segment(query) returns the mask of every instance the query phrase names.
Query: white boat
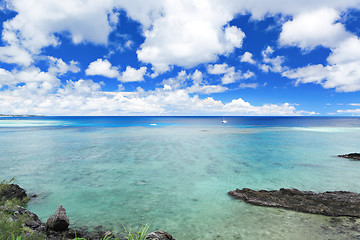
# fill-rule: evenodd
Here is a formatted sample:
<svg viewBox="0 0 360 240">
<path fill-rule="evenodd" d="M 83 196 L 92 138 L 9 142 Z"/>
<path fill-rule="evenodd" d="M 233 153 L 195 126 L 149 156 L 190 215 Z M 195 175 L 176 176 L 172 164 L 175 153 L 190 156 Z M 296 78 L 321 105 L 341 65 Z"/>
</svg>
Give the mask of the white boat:
<svg viewBox="0 0 360 240">
<path fill-rule="evenodd" d="M 223 124 L 227 123 L 227 120 L 224 119 L 224 116 L 221 123 L 223 123 Z"/>
</svg>

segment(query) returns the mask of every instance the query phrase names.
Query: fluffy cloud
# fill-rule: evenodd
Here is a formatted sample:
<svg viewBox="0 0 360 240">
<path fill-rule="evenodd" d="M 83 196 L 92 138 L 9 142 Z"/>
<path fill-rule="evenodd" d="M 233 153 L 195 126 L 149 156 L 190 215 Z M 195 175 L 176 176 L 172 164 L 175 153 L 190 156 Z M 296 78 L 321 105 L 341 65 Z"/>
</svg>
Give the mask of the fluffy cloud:
<svg viewBox="0 0 360 240">
<path fill-rule="evenodd" d="M 243 73 L 240 71 L 235 71 L 235 67 L 230 67 L 225 63 L 221 64 L 208 65 L 207 68 L 208 73 L 215 75 L 219 75 L 223 74 L 222 78 L 221 79 L 222 84 L 227 85 L 225 84 L 230 84 L 242 79 L 248 79 L 256 75 L 253 72 L 249 71 Z"/>
<path fill-rule="evenodd" d="M 265 16 L 280 14 L 294 16 L 293 20 L 285 23 L 280 41 L 284 45 L 292 45 L 296 44 L 304 48 L 310 48 L 318 44 L 332 45 L 344 31 L 343 25 L 335 22 L 338 18 L 341 10 L 359 6 L 359 1 L 355 0 L 335 1 L 312 1 L 308 0 L 299 2 L 282 0 L 268 1 L 263 0 L 251 1 L 239 1 L 201 0 L 197 1 L 185 0 L 178 1 L 164 0 L 148 1 L 102 0 L 89 0 L 79 1 L 65 0 L 61 1 L 51 0 L 8 0 L 2 7 L 6 6 L 18 14 L 3 24 L 2 40 L 7 44 L 0 51 L 0 61 L 28 66 L 32 63 L 31 55 L 40 53 L 43 48 L 49 46 L 57 46 L 61 43 L 56 34 L 60 34 L 68 37 L 76 44 L 83 43 L 107 44 L 109 35 L 118 21 L 119 9 L 124 9 L 129 17 L 137 21 L 142 25 L 145 41 L 137 52 L 139 60 L 153 65 L 156 72 L 160 73 L 168 70 L 170 66 L 175 65 L 189 68 L 202 63 L 214 62 L 219 55 L 227 54 L 233 52 L 235 48 L 240 48 L 245 35 L 238 27 L 226 25 L 238 14 L 250 13 L 253 19 L 261 19 Z"/>
<path fill-rule="evenodd" d="M 294 105 L 288 103 L 280 104 L 282 105 L 270 104 L 266 104 L 262 106 L 254 106 L 250 105 L 250 103 L 244 101 L 243 99 L 239 98 L 240 99 L 235 99 L 233 100 L 229 103 L 224 105 L 223 107 L 226 112 L 230 113 L 234 113 L 234 115 L 239 115 L 251 116 L 255 115 L 270 116 L 277 116 L 275 115 L 284 116 L 307 115 L 311 115 L 316 114 L 315 112 L 297 111 Z"/>
<path fill-rule="evenodd" d="M 161 85 L 163 85 L 163 90 L 170 91 L 178 90 L 182 89 L 185 93 L 190 94 L 194 93 L 203 94 L 208 94 L 224 92 L 229 89 L 225 87 L 220 85 L 209 85 L 208 82 L 203 79 L 203 73 L 198 70 L 195 71 L 192 75 L 190 74 L 186 74 L 185 70 L 181 71 L 180 71 L 176 77 L 167 79 L 162 82 Z"/>
<path fill-rule="evenodd" d="M 118 68 L 113 66 L 112 65 L 107 59 L 103 60 L 102 59 L 98 59 L 95 61 L 90 63 L 88 67 L 85 72 L 87 76 L 88 75 L 97 75 L 104 76 L 110 78 L 115 78 L 119 76 Z"/>
<path fill-rule="evenodd" d="M 344 25 L 338 22 L 340 17 L 340 13 L 334 9 L 328 8 L 323 8 L 323 9 L 302 13 L 294 17 L 294 19 L 283 24 L 282 31 L 279 40 L 280 45 L 287 46 L 285 45 L 293 46 L 297 46 L 305 50 L 310 50 L 320 45 L 327 47 L 334 47 L 340 42 L 347 38 L 350 34 L 346 32 Z"/>
<path fill-rule="evenodd" d="M 82 43 L 107 44 L 109 34 L 117 23 L 117 13 L 113 11 L 116 3 L 112 0 L 90 0 L 80 1 L 64 0 L 60 1 L 54 0 L 6 0 L 6 8 L 11 10 L 17 12 L 17 15 L 3 23 L 2 40 L 5 46 L 0 47 L 0 61 L 8 63 L 17 64 L 27 66 L 34 62 L 33 58 L 40 54 L 44 47 L 53 46 L 59 46 L 61 42 L 56 34 L 60 34 L 71 39 L 73 43 L 77 44 Z"/>
<path fill-rule="evenodd" d="M 86 70 L 86 75 L 99 75 L 104 76 L 110 78 L 117 78 L 119 81 L 124 82 L 139 82 L 144 81 L 144 76 L 146 73 L 147 69 L 146 67 L 142 67 L 138 69 L 135 69 L 129 66 L 127 66 L 125 71 L 121 73 L 119 72 L 117 67 L 113 66 L 112 65 L 107 59 L 103 60 L 104 59 L 97 59 L 97 60 L 89 64 L 88 68 Z"/>
<path fill-rule="evenodd" d="M 113 1 L 109 0 L 94 1 L 88 0 L 82 1 L 62 0 L 64 1 L 50 0 L 12 0 L 9 5 L 13 11 L 18 13 L 14 18 L 4 23 L 3 39 L 10 44 L 17 42 L 26 49 L 35 54 L 44 47 L 52 45 L 53 46 L 60 44 L 54 33 L 58 33 L 67 32 L 75 44 L 83 42 L 91 42 L 97 44 L 107 44 L 108 36 L 112 29 L 107 16 L 112 14 Z"/>
<path fill-rule="evenodd" d="M 107 44 L 109 35 L 118 21 L 119 9 L 124 10 L 129 17 L 139 22 L 145 39 L 137 52 L 138 59 L 154 66 L 154 77 L 174 66 L 190 68 L 202 63 L 211 63 L 215 65 L 208 65 L 208 74 L 219 75 L 222 84 L 229 84 L 255 75 L 249 71 L 244 73 L 226 64 L 214 64 L 220 55 L 229 55 L 237 48 L 241 48 L 245 35 L 240 28 L 230 25 L 231 20 L 238 14 L 251 14 L 254 20 L 278 14 L 292 18 L 284 24 L 279 41 L 280 46 L 295 46 L 308 51 L 320 45 L 330 48 L 332 52 L 324 65 L 312 65 L 290 70 L 284 67 L 284 57 L 273 55 L 274 50 L 270 47 L 263 51 L 263 57 L 260 67 L 263 71 L 277 72 L 300 83 L 315 83 L 327 88 L 334 88 L 338 91 L 360 91 L 359 69 L 360 59 L 360 45 L 358 37 L 347 32 L 339 20 L 342 11 L 352 7 L 359 7 L 359 0 L 322 0 L 318 1 L 258 0 L 254 1 L 188 0 L 173 1 L 167 0 L 141 1 L 113 0 L 86 0 L 82 1 L 64 0 L 6 0 L 6 7 L 18 13 L 2 25 L 2 45 L 0 49 L 0 62 L 19 65 L 11 69 L 0 69 L 0 86 L 7 86 L 0 93 L 0 109 L 5 112 L 14 113 L 32 113 L 62 115 L 90 115 L 175 114 L 214 114 L 249 115 L 299 115 L 308 113 L 296 110 L 296 106 L 288 103 L 254 106 L 239 97 L 228 103 L 209 97 L 202 99 L 196 94 L 208 94 L 227 91 L 229 89 L 221 85 L 211 85 L 206 80 L 206 75 L 198 71 L 188 74 L 184 71 L 172 79 L 165 80 L 160 87 L 147 92 L 139 88 L 136 92 L 106 92 L 102 90 L 102 83 L 97 83 L 91 80 L 71 80 L 61 83 L 58 77 L 70 72 L 79 72 L 79 65 L 76 61 L 64 62 L 61 58 L 49 57 L 50 68 L 45 72 L 34 66 L 45 47 L 53 47 L 61 45 L 61 38 L 69 38 L 75 44 Z M 91 64 L 85 72 L 88 76 L 100 75 L 126 82 L 143 80 L 148 68 L 144 67 L 137 69 L 129 67 L 122 73 L 107 60 L 99 59 Z M 245 52 L 240 61 L 254 64 L 251 53 Z M 239 87 L 255 87 L 254 83 L 241 83 Z M 132 42 L 128 41 L 125 47 L 131 47 Z M 5 6 L 3 1 L 1 7 Z"/>
<path fill-rule="evenodd" d="M 256 64 L 255 60 L 253 60 L 252 55 L 253 57 L 252 53 L 248 52 L 245 52 L 241 57 L 240 61 L 242 62 L 246 62 L 252 64 Z"/>
<path fill-rule="evenodd" d="M 298 83 L 312 83 L 321 84 L 325 88 L 335 88 L 336 91 L 341 92 L 354 92 L 360 90 L 360 69 L 358 68 L 360 61 L 344 64 L 330 65 L 326 66 L 320 65 L 310 65 L 306 67 L 296 69 L 283 72 L 282 75 L 289 78 L 296 79 Z"/>
<path fill-rule="evenodd" d="M 314 9 L 329 8 L 341 10 L 345 10 L 351 8 L 355 8 L 359 6 L 359 0 L 345 0 L 341 1 L 335 0 L 320 0 L 316 1 L 310 0 L 295 1 L 281 0 L 276 0 L 270 1 L 266 0 L 240 1 L 234 0 L 230 2 L 233 5 L 229 7 L 231 7 L 238 10 L 239 8 L 248 12 L 252 14 L 252 18 L 257 20 L 261 20 L 266 16 L 280 14 L 286 15 L 290 15 L 294 16 L 304 12 L 310 12 L 314 10 Z"/>
<path fill-rule="evenodd" d="M 103 83 L 96 83 L 91 80 L 87 80 L 79 79 L 81 80 L 75 81 L 68 80 L 63 88 L 60 88 L 58 91 L 59 95 L 66 96 L 74 96 L 72 97 L 81 96 L 90 96 L 100 90 Z"/>
<path fill-rule="evenodd" d="M 120 90 L 116 92 L 108 92 L 101 90 L 104 83 L 81 79 L 77 81 L 69 80 L 63 84 L 56 78 L 55 73 L 43 72 L 36 68 L 30 68 L 25 71 L 10 72 L 0 68 L 0 84 L 6 84 L 8 88 L 0 92 L 0 107 L 4 113 L 23 114 L 68 115 L 179 115 L 262 115 L 300 115 L 313 113 L 296 110 L 294 105 L 289 104 L 254 106 L 240 98 L 234 100 L 228 103 L 224 103 L 211 97 L 201 98 L 196 94 L 208 94 L 227 90 L 227 88 L 217 85 L 210 85 L 205 81 L 201 72 L 197 70 L 191 74 L 181 71 L 175 79 L 166 79 L 161 86 L 153 90 L 145 91 L 139 87 L 136 92 L 124 92 Z"/>
<path fill-rule="evenodd" d="M 348 109 L 346 110 L 337 110 L 337 113 L 342 114 L 349 114 L 355 116 L 356 116 L 360 115 L 360 109 Z"/>
<path fill-rule="evenodd" d="M 359 0 L 352 0 L 338 1 L 334 0 L 326 1 L 290 1 L 282 0 L 268 1 L 264 0 L 250 1 L 235 1 L 205 0 L 195 1 L 185 0 L 181 1 L 159 0 L 151 3 L 139 4 L 139 1 L 120 1 L 130 17 L 142 23 L 146 39 L 137 53 L 140 60 L 146 63 L 151 63 L 154 67 L 156 72 L 161 73 L 168 70 L 170 65 L 175 65 L 189 68 L 201 63 L 208 63 L 216 60 L 218 55 L 226 54 L 242 46 L 242 41 L 245 35 L 241 30 L 233 26 L 226 25 L 237 14 L 251 13 L 253 19 L 262 19 L 267 16 L 280 14 L 284 16 L 294 16 L 294 19 L 285 23 L 279 42 L 283 45 L 296 45 L 308 50 L 322 44 L 327 46 L 332 45 L 343 38 L 344 29 L 342 25 L 336 22 L 341 11 L 353 7 L 359 7 Z M 279 67 L 280 57 L 272 60 L 277 61 L 270 65 L 266 64 L 262 66 L 263 70 L 281 72 Z M 254 64 L 247 53 L 242 60 Z"/>
<path fill-rule="evenodd" d="M 69 64 L 65 63 L 62 59 L 60 59 L 53 57 L 49 56 L 51 57 L 48 57 L 50 64 L 50 66 L 48 70 L 51 73 L 53 73 L 61 75 L 65 74 L 68 72 L 78 73 L 80 71 L 79 64 L 78 62 L 71 60 Z"/>
<path fill-rule="evenodd" d="M 332 53 L 330 55 L 327 59 L 330 65 L 331 64 L 335 65 L 336 64 L 346 64 L 348 63 L 360 61 L 360 39 L 356 36 L 351 36 L 338 44 L 337 46 L 332 49 Z"/>
<path fill-rule="evenodd" d="M 328 75 L 330 69 L 328 69 L 319 63 L 318 65 L 311 65 L 306 67 L 294 69 L 295 70 L 289 70 L 282 73 L 283 76 L 293 79 L 297 79 L 297 80 L 296 84 L 301 83 L 316 83 L 321 84 L 323 81 Z"/>
<path fill-rule="evenodd" d="M 189 93 L 208 94 L 210 94 L 224 92 L 229 89 L 225 87 L 220 85 L 210 85 L 205 81 L 204 81 L 202 72 L 196 70 L 190 78 L 193 80 L 193 85 L 190 86 L 186 88 L 186 91 Z"/>
<path fill-rule="evenodd" d="M 245 35 L 240 29 L 234 26 L 226 26 L 227 22 L 234 18 L 233 13 L 218 6 L 216 1 L 197 1 L 186 0 L 182 1 L 165 1 L 163 7 L 162 15 L 154 20 L 150 28 L 144 32 L 146 39 L 137 52 L 139 60 L 153 65 L 156 72 L 161 73 L 169 70 L 169 66 L 174 65 L 180 66 L 188 68 L 193 67 L 201 63 L 205 63 L 215 61 L 219 55 L 229 53 L 242 46 L 242 41 Z"/>
<path fill-rule="evenodd" d="M 278 72 L 282 72 L 282 75 L 291 79 L 296 79 L 296 83 L 313 83 L 322 85 L 325 88 L 334 88 L 339 92 L 352 92 L 360 90 L 360 71 L 358 67 L 360 63 L 360 41 L 358 37 L 351 33 L 346 31 L 344 24 L 340 22 L 340 11 L 333 8 L 323 8 L 299 13 L 294 18 L 283 25 L 279 40 L 280 45 L 285 46 L 296 46 L 308 52 L 318 46 L 330 48 L 331 53 L 327 59 L 327 64 L 322 65 L 320 64 L 307 66 L 289 70 L 280 67 Z M 283 64 L 280 62 L 279 67 Z M 267 70 L 265 66 L 263 70 Z"/>
<path fill-rule="evenodd" d="M 20 65 L 25 66 L 29 66 L 33 61 L 31 54 L 26 50 L 18 46 L 19 45 L 13 44 L 15 45 L 9 45 L 2 47 L 0 47 L 0 61 L 3 62 L 7 63 Z"/>
<path fill-rule="evenodd" d="M 228 72 L 229 70 L 229 68 L 227 64 L 225 63 L 221 64 L 208 65 L 207 69 L 208 73 L 217 75 L 222 74 L 224 74 Z M 234 71 L 234 69 L 236 68 L 232 67 L 232 71 Z"/>
<path fill-rule="evenodd" d="M 146 73 L 147 69 L 146 67 L 142 67 L 137 70 L 129 66 L 127 66 L 126 70 L 118 77 L 119 81 L 126 82 L 139 82 L 144 81 L 144 76 Z"/>
<path fill-rule="evenodd" d="M 336 91 L 343 92 L 352 92 L 360 90 L 360 71 L 359 67 L 360 61 L 360 39 L 355 36 L 351 36 L 343 41 L 333 48 L 331 53 L 327 60 L 329 64 L 325 66 L 321 65 L 310 65 L 305 67 L 284 71 L 281 75 L 292 79 L 296 79 L 297 83 L 313 83 L 320 84 L 325 88 L 335 88 Z"/>
<path fill-rule="evenodd" d="M 281 72 L 285 70 L 283 66 L 284 61 L 284 57 L 282 56 L 271 57 L 274 52 L 273 47 L 272 49 L 269 45 L 265 50 L 262 51 L 263 61 L 262 59 L 263 63 L 261 64 L 259 64 L 259 68 L 264 72 L 270 72 L 268 71 L 275 72 Z"/>
<path fill-rule="evenodd" d="M 31 102 L 30 98 L 35 97 L 37 100 L 45 96 L 53 94 L 56 90 L 61 84 L 60 80 L 54 75 L 48 72 L 43 72 L 38 68 L 34 67 L 30 67 L 22 70 L 23 71 L 15 70 L 11 72 L 0 68 L 0 87 L 7 86 L 7 92 L 11 92 L 13 95 L 13 97 L 20 97 L 25 105 L 26 102 Z M 6 91 L 1 91 L 0 94 L 2 94 Z M 14 104 L 14 110 L 16 110 L 16 106 Z M 17 91 L 13 91 L 14 88 Z"/>
</svg>

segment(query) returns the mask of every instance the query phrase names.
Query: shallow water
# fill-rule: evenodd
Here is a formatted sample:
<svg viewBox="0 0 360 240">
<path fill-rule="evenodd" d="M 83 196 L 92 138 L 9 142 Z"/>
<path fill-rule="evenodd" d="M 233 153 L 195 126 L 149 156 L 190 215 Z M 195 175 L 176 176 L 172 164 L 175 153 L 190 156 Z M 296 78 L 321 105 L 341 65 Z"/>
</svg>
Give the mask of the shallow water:
<svg viewBox="0 0 360 240">
<path fill-rule="evenodd" d="M 304 190 L 321 191 L 344 190 L 360 192 L 360 162 L 334 157 L 339 154 L 359 151 L 360 123 L 359 118 L 227 118 L 228 124 L 221 124 L 217 118 L 55 118 L 8 119 L 0 120 L 0 175 L 2 179 L 16 176 L 16 181 L 30 192 L 36 193 L 38 197 L 30 202 L 29 209 L 35 212 L 44 221 L 54 212 L 59 203 L 64 206 L 75 228 L 85 225 L 92 227 L 100 225 L 115 232 L 122 232 L 122 224 L 135 229 L 146 223 L 150 223 L 150 230 L 162 229 L 171 233 L 177 240 L 208 239 L 353 239 L 360 235 L 353 227 L 360 221 L 340 217 L 340 222 L 328 217 L 299 213 L 285 210 L 253 206 L 228 197 L 227 192 L 236 188 L 269 189 L 278 189 L 282 187 L 292 187 Z"/>
</svg>

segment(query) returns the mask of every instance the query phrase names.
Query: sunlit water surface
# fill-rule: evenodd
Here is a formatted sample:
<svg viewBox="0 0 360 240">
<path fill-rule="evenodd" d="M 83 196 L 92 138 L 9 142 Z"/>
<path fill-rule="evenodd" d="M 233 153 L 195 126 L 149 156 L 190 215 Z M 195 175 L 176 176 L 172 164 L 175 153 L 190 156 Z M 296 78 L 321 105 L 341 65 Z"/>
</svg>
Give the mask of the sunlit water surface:
<svg viewBox="0 0 360 240">
<path fill-rule="evenodd" d="M 360 221 L 342 217 L 339 222 L 330 217 L 313 215 L 278 209 L 253 206 L 227 196 L 227 192 L 236 188 L 268 189 L 291 188 L 316 191 L 346 190 L 360 192 L 360 162 L 337 158 L 337 154 L 360 151 L 360 120 L 356 118 L 344 119 L 330 118 L 227 118 L 228 124 L 221 124 L 221 118 L 56 118 L 40 118 L 0 119 L 0 178 L 10 178 L 16 175 L 16 182 L 32 193 L 36 193 L 38 197 L 32 200 L 27 207 L 45 221 L 52 214 L 60 203 L 65 207 L 73 227 L 78 228 L 84 225 L 91 227 L 102 225 L 105 229 L 122 234 L 123 230 L 122 223 L 129 228 L 137 229 L 143 224 L 150 223 L 150 230 L 161 229 L 170 232 L 176 240 L 210 239 L 352 239 L 360 236 L 354 227 Z"/>
</svg>

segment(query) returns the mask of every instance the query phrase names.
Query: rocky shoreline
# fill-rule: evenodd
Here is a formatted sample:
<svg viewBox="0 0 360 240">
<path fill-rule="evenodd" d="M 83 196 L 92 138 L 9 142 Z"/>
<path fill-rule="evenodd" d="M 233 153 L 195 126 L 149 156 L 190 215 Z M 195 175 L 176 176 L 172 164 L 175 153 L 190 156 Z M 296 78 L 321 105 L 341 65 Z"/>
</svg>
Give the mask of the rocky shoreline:
<svg viewBox="0 0 360 240">
<path fill-rule="evenodd" d="M 227 193 L 236 199 L 240 199 L 253 205 L 282 208 L 307 213 L 336 217 L 351 217 L 351 219 L 360 218 L 360 194 L 346 191 L 339 191 L 316 193 L 309 191 L 301 191 L 297 189 L 283 189 L 270 191 L 264 190 L 257 191 L 246 188 L 242 188 Z M 111 237 L 110 239 L 126 240 L 126 236 L 115 236 L 109 231 L 104 231 L 101 226 L 91 231 L 85 227 L 76 230 L 69 228 L 70 224 L 69 219 L 66 214 L 66 210 L 60 205 L 56 210 L 54 214 L 49 217 L 46 223 L 42 222 L 37 215 L 19 205 L 29 200 L 25 190 L 20 187 L 16 184 L 7 184 L 6 188 L 0 187 L 0 216 L 3 214 L 8 217 L 10 221 L 21 221 L 23 229 L 26 229 L 24 236 L 32 236 L 32 239 L 61 240 L 71 240 L 76 238 L 80 238 L 88 240 L 99 240 L 105 237 Z M 158 231 L 149 233 L 146 237 L 147 240 L 175 240 L 168 232 Z M 359 228 L 360 233 L 360 226 L 354 226 Z"/>
<path fill-rule="evenodd" d="M 338 157 L 351 159 L 356 161 L 360 161 L 360 153 L 350 153 L 348 154 L 338 155 Z"/>
<path fill-rule="evenodd" d="M 246 188 L 242 188 L 227 193 L 236 199 L 240 199 L 246 202 L 254 205 L 272 207 L 282 208 L 306 213 L 317 214 L 336 217 L 343 216 L 360 218 L 360 194 L 346 191 L 340 191 L 317 193 L 309 191 L 301 191 L 297 189 L 286 189 L 282 188 L 279 190 L 268 191 L 264 190 L 257 191 Z"/>
<path fill-rule="evenodd" d="M 16 184 L 3 184 L 0 190 L 0 204 L 0 214 L 6 214 L 11 222 L 20 221 L 25 229 L 26 227 L 26 235 L 36 239 L 57 240 L 71 240 L 75 238 L 82 238 L 88 240 L 95 240 L 102 239 L 105 237 L 112 237 L 109 239 L 128 239 L 125 237 L 115 236 L 109 231 L 103 231 L 101 226 L 97 227 L 95 231 L 90 231 L 85 227 L 76 230 L 69 228 L 70 222 L 65 210 L 60 204 L 54 214 L 49 217 L 46 223 L 43 223 L 36 214 L 21 206 L 21 203 L 26 203 L 29 199 L 25 190 L 20 187 Z M 147 240 L 176 240 L 168 233 L 160 230 L 158 231 L 149 233 L 146 237 Z"/>
</svg>

